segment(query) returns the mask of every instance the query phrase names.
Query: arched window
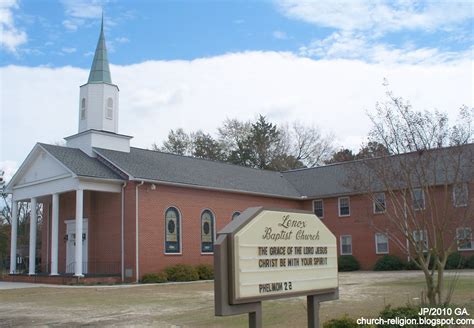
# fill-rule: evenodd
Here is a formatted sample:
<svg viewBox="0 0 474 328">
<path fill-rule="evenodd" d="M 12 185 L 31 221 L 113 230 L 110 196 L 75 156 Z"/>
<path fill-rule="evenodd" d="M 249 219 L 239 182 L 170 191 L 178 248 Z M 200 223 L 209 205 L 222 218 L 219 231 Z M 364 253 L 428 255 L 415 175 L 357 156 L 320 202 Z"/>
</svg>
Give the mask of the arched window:
<svg viewBox="0 0 474 328">
<path fill-rule="evenodd" d="M 233 220 L 237 218 L 241 213 L 239 211 L 235 211 L 232 215 L 231 219 Z"/>
<path fill-rule="evenodd" d="M 80 116 L 81 120 L 87 119 L 86 118 L 86 100 L 87 99 L 83 98 L 82 97 L 81 102 Z"/>
<path fill-rule="evenodd" d="M 214 235 L 214 217 L 213 213 L 209 210 L 204 210 L 201 215 L 201 253 L 213 253 Z"/>
<path fill-rule="evenodd" d="M 109 97 L 107 100 L 106 109 L 106 118 L 109 119 L 113 119 L 113 99 Z"/>
<path fill-rule="evenodd" d="M 175 207 L 171 207 L 166 210 L 165 215 L 165 253 L 181 253 L 180 244 L 181 237 L 180 218 L 180 213 Z"/>
</svg>

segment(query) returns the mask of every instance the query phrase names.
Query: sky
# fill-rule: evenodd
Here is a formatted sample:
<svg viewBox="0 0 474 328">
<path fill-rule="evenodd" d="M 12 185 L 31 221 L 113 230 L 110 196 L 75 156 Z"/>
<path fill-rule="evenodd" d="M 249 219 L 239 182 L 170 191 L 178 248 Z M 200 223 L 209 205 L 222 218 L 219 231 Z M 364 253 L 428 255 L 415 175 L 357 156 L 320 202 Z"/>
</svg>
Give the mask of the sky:
<svg viewBox="0 0 474 328">
<path fill-rule="evenodd" d="M 410 101 L 415 109 L 446 112 L 454 120 L 462 104 L 473 108 L 474 0 L 456 1 L 296 1 L 292 0 L 242 1 L 60 0 L 0 0 L 0 168 L 6 171 L 7 180 L 14 173 L 36 142 L 57 143 L 78 132 L 79 86 L 86 83 L 100 29 L 100 16 L 104 13 L 105 33 L 113 83 L 120 87 L 119 133 L 133 136 L 132 146 L 147 148 L 164 140 L 170 129 L 201 130 L 215 134 L 217 128 L 227 118 L 251 120 L 262 114 L 279 125 L 299 121 L 333 135 L 337 146 L 358 150 L 371 127 L 367 114 L 374 111 L 376 103 L 386 101 L 385 78 L 394 94 Z"/>
</svg>

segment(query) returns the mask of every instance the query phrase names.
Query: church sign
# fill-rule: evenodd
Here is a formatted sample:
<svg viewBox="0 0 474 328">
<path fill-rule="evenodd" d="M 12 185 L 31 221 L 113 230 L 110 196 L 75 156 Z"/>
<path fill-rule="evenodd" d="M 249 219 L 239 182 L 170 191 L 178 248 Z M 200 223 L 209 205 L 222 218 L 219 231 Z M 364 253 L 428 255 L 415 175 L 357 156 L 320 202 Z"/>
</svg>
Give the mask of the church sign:
<svg viewBox="0 0 474 328">
<path fill-rule="evenodd" d="M 255 298 L 264 299 L 295 295 L 306 295 L 321 290 L 338 288 L 337 269 L 337 257 L 336 240 L 334 236 L 314 214 L 264 210 L 233 234 L 231 248 L 232 258 L 231 281 L 233 282 L 231 300 L 233 304 L 246 302 Z"/>
<path fill-rule="evenodd" d="M 215 292 L 216 300 L 216 315 L 228 315 L 242 313 L 237 311 L 239 305 L 255 304 L 264 300 L 295 296 L 324 295 L 319 301 L 338 298 L 337 251 L 336 238 L 322 222 L 312 212 L 277 209 L 265 209 L 260 207 L 248 209 L 219 232 L 215 247 L 214 263 L 216 274 Z M 220 289 L 227 289 L 223 293 Z"/>
</svg>

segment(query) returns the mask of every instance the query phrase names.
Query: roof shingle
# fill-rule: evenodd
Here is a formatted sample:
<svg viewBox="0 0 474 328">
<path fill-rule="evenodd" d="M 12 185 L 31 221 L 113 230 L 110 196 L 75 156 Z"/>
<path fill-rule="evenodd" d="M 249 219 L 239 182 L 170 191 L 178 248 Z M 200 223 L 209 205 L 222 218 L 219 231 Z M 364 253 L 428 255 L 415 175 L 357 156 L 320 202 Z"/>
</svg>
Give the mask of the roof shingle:
<svg viewBox="0 0 474 328">
<path fill-rule="evenodd" d="M 130 153 L 94 148 L 98 154 L 135 178 L 183 184 L 229 190 L 241 191 L 286 197 L 301 197 L 293 185 L 284 178 L 280 172 L 255 169 L 231 164 L 155 151 L 141 149 L 132 147 Z"/>
<path fill-rule="evenodd" d="M 62 163 L 75 174 L 79 176 L 107 179 L 121 179 L 120 176 L 115 173 L 105 165 L 101 163 L 98 159 L 90 157 L 85 153 L 79 149 L 40 143 L 39 144 L 40 146 Z"/>
</svg>

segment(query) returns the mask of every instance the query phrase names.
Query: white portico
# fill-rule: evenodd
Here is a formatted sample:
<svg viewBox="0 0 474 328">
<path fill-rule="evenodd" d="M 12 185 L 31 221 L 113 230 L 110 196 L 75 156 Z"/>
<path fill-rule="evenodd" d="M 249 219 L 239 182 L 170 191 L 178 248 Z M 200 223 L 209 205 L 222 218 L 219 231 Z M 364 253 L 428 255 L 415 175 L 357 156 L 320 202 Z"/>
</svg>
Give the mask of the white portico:
<svg viewBox="0 0 474 328">
<path fill-rule="evenodd" d="M 68 156 L 74 156 L 73 161 L 80 162 L 96 161 L 77 149 L 64 149 L 60 147 L 42 144 L 37 144 L 33 149 L 10 183 L 9 188 L 13 196 L 12 215 L 11 258 L 10 273 L 16 273 L 17 238 L 18 212 L 18 202 L 31 202 L 29 261 L 29 275 L 35 274 L 36 242 L 37 208 L 39 203 L 44 202 L 51 203 L 51 224 L 50 275 L 58 275 L 59 211 L 60 211 L 59 198 L 60 194 L 75 192 L 75 217 L 74 232 L 76 236 L 74 243 L 75 248 L 74 261 L 74 274 L 82 277 L 83 259 L 83 243 L 89 241 L 85 238 L 81 238 L 84 231 L 84 217 L 83 213 L 84 203 L 84 191 L 91 191 L 120 193 L 122 181 L 111 172 L 107 172 L 104 167 L 102 177 L 83 176 L 79 170 L 69 167 L 62 161 L 58 159 L 58 151 L 65 151 Z"/>
<path fill-rule="evenodd" d="M 120 193 L 125 179 L 98 158 L 94 151 L 94 147 L 125 152 L 130 152 L 130 137 L 118 134 L 119 88 L 112 83 L 107 56 L 106 46 L 102 21 L 100 34 L 88 81 L 80 87 L 79 107 L 78 114 L 78 133 L 66 138 L 66 147 L 40 143 L 36 144 L 8 185 L 6 191 L 12 194 L 12 215 L 10 273 L 17 274 L 18 202 L 30 202 L 31 206 L 29 244 L 29 262 L 28 275 L 36 275 L 35 260 L 37 256 L 37 228 L 39 204 L 48 204 L 48 258 L 50 275 L 59 275 L 59 240 L 67 243 L 64 251 L 66 260 L 72 263 L 65 263 L 65 273 L 72 273 L 80 278 L 88 268 L 88 234 L 90 227 L 84 214 L 85 192 Z M 75 208 L 74 215 L 63 220 L 67 227 L 60 227 L 60 214 L 63 209 L 60 204 L 64 204 L 68 209 Z M 62 203 L 60 200 L 61 196 L 75 194 L 73 205 L 70 197 Z M 62 230 L 66 231 L 64 237 L 59 235 Z"/>
</svg>

